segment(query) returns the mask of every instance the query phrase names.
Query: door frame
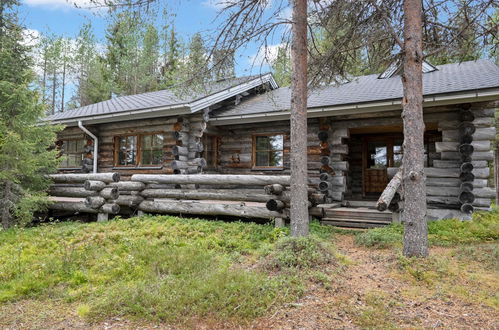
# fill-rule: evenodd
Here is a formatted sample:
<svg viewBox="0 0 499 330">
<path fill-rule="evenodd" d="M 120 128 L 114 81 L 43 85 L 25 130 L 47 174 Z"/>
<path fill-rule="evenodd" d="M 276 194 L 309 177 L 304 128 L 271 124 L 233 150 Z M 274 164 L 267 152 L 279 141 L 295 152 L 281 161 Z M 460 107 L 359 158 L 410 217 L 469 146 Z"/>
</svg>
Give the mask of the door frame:
<svg viewBox="0 0 499 330">
<path fill-rule="evenodd" d="M 403 139 L 403 133 L 388 133 L 386 134 L 367 134 L 362 137 L 362 144 L 363 142 L 362 151 L 362 197 L 365 198 L 366 196 L 366 178 L 367 174 L 368 158 L 368 142 L 385 142 L 387 149 L 387 167 L 393 167 L 394 163 L 393 151 L 394 141 L 397 139 Z"/>
</svg>

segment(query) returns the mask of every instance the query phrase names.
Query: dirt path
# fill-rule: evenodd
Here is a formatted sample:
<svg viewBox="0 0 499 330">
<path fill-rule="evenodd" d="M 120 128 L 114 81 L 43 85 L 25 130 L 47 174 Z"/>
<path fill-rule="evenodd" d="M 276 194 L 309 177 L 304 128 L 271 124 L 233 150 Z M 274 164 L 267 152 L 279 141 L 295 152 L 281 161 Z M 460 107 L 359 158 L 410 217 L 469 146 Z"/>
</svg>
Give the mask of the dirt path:
<svg viewBox="0 0 499 330">
<path fill-rule="evenodd" d="M 313 290 L 299 302 L 267 318 L 259 320 L 254 324 L 254 328 L 263 329 L 275 328 L 280 329 L 304 329 L 397 328 L 418 328 L 487 329 L 499 329 L 499 313 L 490 307 L 449 299 L 436 293 L 429 294 L 425 288 L 397 279 L 392 266 L 398 261 L 395 251 L 365 249 L 355 245 L 352 236 L 339 236 L 336 243 L 339 251 L 347 257 L 350 263 L 345 272 L 328 290 L 320 288 Z"/>
</svg>

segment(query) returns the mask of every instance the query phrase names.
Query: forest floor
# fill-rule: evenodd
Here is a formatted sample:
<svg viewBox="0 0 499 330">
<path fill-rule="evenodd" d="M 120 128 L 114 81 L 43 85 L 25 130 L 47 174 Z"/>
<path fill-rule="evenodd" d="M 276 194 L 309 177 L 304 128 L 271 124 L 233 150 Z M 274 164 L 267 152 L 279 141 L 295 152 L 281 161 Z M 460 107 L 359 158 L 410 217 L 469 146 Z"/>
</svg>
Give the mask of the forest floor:
<svg viewBox="0 0 499 330">
<path fill-rule="evenodd" d="M 188 328 L 203 329 L 359 329 L 374 328 L 383 329 L 408 328 L 499 329 L 499 245 L 496 240 L 492 240 L 445 246 L 432 246 L 430 259 L 408 259 L 401 256 L 400 244 L 393 244 L 379 248 L 362 245 L 358 237 L 366 234 L 338 230 L 331 235 L 338 261 L 333 263 L 324 263 L 319 270 L 313 270 L 314 276 L 308 276 L 303 290 L 269 306 L 263 314 L 242 318 L 229 316 L 214 310 L 199 317 L 187 313 L 184 320 L 171 322 L 163 319 L 156 320 L 154 313 L 146 317 L 126 316 L 137 307 L 128 307 L 124 316 L 112 316 L 112 310 L 104 317 L 88 318 L 86 308 L 82 308 L 81 299 L 69 298 L 55 290 L 38 295 L 20 295 L 11 299 L 1 295 L 2 284 L 0 284 L 0 308 L 0 328 L 5 329 L 180 329 Z M 257 257 L 238 264 L 249 270 L 254 270 L 259 262 Z M 261 288 L 256 288 L 256 299 L 268 300 Z M 248 241 L 244 248 L 246 255 L 251 255 Z M 292 280 L 288 286 L 300 286 L 299 282 Z M 255 289 L 246 283 L 246 290 L 250 292 Z M 269 234 L 257 231 L 266 240 Z M 110 307 L 120 309 L 125 302 Z M 495 231 L 499 222 L 497 218 L 493 223 Z M 252 296 L 242 296 L 238 299 L 252 299 Z M 225 307 L 212 304 L 214 309 Z M 282 292 L 286 286 L 277 288 Z M 88 291 L 84 297 L 93 295 Z M 242 285 L 235 281 L 233 286 Z M 144 316 L 142 309 L 138 315 Z M 158 307 L 152 304 L 152 310 Z M 244 235 L 239 238 L 244 241 Z"/>
</svg>

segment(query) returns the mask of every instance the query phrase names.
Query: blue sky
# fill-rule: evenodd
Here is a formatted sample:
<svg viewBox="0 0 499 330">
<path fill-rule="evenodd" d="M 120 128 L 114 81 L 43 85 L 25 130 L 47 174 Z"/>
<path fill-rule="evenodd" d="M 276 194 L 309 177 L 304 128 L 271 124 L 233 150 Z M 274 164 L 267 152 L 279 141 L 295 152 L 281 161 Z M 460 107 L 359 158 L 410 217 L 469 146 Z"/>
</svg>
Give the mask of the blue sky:
<svg viewBox="0 0 499 330">
<path fill-rule="evenodd" d="M 77 35 L 80 28 L 85 22 L 91 21 L 98 39 L 104 40 L 106 25 L 105 11 L 76 8 L 73 3 L 88 7 L 88 0 L 22 0 L 22 4 L 19 10 L 19 18 L 26 28 L 42 32 L 50 32 L 64 37 L 73 38 Z M 175 26 L 179 34 L 186 42 L 196 31 L 214 34 L 214 30 L 218 24 L 213 22 L 216 17 L 219 5 L 216 0 L 158 0 L 167 5 L 169 12 L 174 14 Z M 236 75 L 243 75 L 268 71 L 268 66 L 261 66 L 261 60 L 256 61 L 254 66 L 252 61 L 259 51 L 259 46 L 255 44 L 250 44 L 236 55 Z"/>
</svg>

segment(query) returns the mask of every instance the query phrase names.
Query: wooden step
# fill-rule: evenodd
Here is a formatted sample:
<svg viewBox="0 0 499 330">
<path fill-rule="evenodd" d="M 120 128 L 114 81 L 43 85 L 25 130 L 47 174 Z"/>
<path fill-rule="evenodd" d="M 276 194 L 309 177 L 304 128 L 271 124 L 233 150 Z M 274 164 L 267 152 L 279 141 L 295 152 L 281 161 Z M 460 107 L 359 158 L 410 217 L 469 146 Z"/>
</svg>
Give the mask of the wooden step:
<svg viewBox="0 0 499 330">
<path fill-rule="evenodd" d="M 375 228 L 382 227 L 388 225 L 388 223 L 373 223 L 357 222 L 353 222 L 347 219 L 342 219 L 345 221 L 341 221 L 341 219 L 334 219 L 324 218 L 321 222 L 321 224 L 328 225 L 337 226 L 337 227 L 358 228 Z"/>
<path fill-rule="evenodd" d="M 346 200 L 342 202 L 343 206 L 348 207 L 363 207 L 375 209 L 377 201 L 359 200 Z"/>
<path fill-rule="evenodd" d="M 360 210 L 352 209 L 340 208 L 338 209 L 325 209 L 324 212 L 326 217 L 334 217 L 338 218 L 339 217 L 343 218 L 356 219 L 366 219 L 364 218 L 377 219 L 391 221 L 392 217 L 392 212 L 385 212 Z"/>
<path fill-rule="evenodd" d="M 341 221 L 345 221 L 363 223 L 371 223 L 390 224 L 391 222 L 391 218 L 390 220 L 382 219 L 364 218 L 354 219 L 338 217 L 326 217 L 321 220 L 328 221 L 337 221 L 335 220 Z"/>
</svg>

